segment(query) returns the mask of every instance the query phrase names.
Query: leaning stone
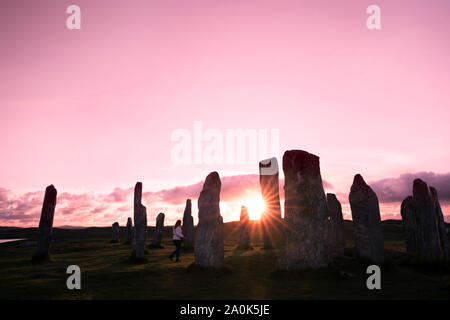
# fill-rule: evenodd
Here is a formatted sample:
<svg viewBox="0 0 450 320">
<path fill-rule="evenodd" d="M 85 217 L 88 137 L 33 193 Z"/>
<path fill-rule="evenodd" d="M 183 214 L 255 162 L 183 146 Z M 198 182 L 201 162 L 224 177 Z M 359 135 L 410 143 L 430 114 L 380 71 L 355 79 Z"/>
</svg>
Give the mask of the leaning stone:
<svg viewBox="0 0 450 320">
<path fill-rule="evenodd" d="M 39 231 L 37 245 L 37 249 L 35 254 L 32 259 L 34 261 L 41 261 L 49 259 L 49 249 L 51 244 L 52 238 L 52 233 L 54 214 L 56 205 L 57 197 L 57 191 L 53 185 L 49 185 L 46 189 L 42 208 L 39 226 Z"/>
<path fill-rule="evenodd" d="M 164 248 L 161 244 L 164 226 L 164 220 L 165 216 L 164 213 L 159 213 L 156 220 L 156 225 L 152 240 L 151 239 L 150 247 L 155 248 Z"/>
<path fill-rule="evenodd" d="M 354 233 L 356 245 L 356 251 L 361 258 L 366 259 L 374 263 L 382 263 L 384 260 L 384 242 L 382 233 L 380 212 L 378 199 L 375 193 L 365 182 L 362 176 L 358 174 L 355 175 L 353 183 L 350 190 L 349 199 L 354 227 Z"/>
<path fill-rule="evenodd" d="M 198 224 L 194 250 L 195 260 L 195 265 L 201 267 L 219 268 L 223 266 L 224 254 L 224 246 L 223 219 L 220 213 L 220 208 L 219 204 L 220 200 L 221 181 L 217 172 L 211 172 L 206 178 L 198 200 L 198 206 L 199 210 L 198 215 L 199 219 Z"/>
<path fill-rule="evenodd" d="M 296 150 L 286 151 L 283 157 L 283 167 L 285 178 L 285 216 L 284 220 L 286 232 L 286 244 L 277 265 L 278 268 L 284 270 L 300 270 L 310 268 L 318 268 L 325 267 L 329 264 L 330 256 L 328 245 L 328 217 L 327 204 L 320 172 L 319 157 L 304 151 Z"/>
</svg>

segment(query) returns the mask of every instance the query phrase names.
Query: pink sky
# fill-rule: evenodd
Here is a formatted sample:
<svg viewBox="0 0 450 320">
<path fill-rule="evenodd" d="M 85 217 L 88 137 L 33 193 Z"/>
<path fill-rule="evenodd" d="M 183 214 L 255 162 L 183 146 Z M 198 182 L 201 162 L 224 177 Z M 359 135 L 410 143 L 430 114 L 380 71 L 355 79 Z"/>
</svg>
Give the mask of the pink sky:
<svg viewBox="0 0 450 320">
<path fill-rule="evenodd" d="M 442 187 L 438 192 L 448 196 L 450 152 L 449 142 L 450 98 L 450 1 L 428 1 L 323 1 L 243 0 L 213 1 L 209 0 L 103 1 L 1 0 L 0 8 L 0 147 L 2 151 L 0 177 L 0 225 L 37 225 L 44 187 L 53 183 L 60 194 L 54 225 L 109 225 L 117 219 L 122 225 L 132 213 L 126 196 L 115 202 L 115 191 L 127 190 L 138 181 L 143 181 L 145 191 L 157 196 L 147 198 L 151 225 L 159 210 L 164 210 L 171 222 L 177 218 L 184 206 L 160 195 L 178 186 L 191 186 L 200 183 L 210 171 L 218 171 L 222 178 L 258 174 L 258 163 L 223 165 L 211 164 L 173 165 L 171 134 L 178 129 L 193 131 L 194 121 L 201 121 L 205 129 L 280 129 L 280 154 L 289 149 L 302 149 L 320 156 L 322 177 L 344 201 L 355 174 L 360 173 L 370 182 L 401 178 L 402 174 L 426 172 L 437 174 Z M 372 4 L 380 5 L 382 30 L 372 32 L 366 28 L 366 8 Z M 65 25 L 67 5 L 81 6 L 82 30 L 68 30 Z M 223 214 L 226 220 L 236 219 L 241 198 L 230 195 L 224 198 Z M 384 216 L 395 214 L 398 208 L 385 196 Z M 236 194 L 245 189 L 236 185 Z M 447 202 L 450 196 L 440 197 Z"/>
</svg>

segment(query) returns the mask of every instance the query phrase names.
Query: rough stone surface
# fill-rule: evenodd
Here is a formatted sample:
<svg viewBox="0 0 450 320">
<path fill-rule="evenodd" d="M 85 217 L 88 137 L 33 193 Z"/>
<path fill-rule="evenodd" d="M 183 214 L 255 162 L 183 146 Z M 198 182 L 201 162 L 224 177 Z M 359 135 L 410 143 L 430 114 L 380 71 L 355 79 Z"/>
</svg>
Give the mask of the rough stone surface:
<svg viewBox="0 0 450 320">
<path fill-rule="evenodd" d="M 46 189 L 42 208 L 39 226 L 39 231 L 37 245 L 37 249 L 34 258 L 37 259 L 42 259 L 48 257 L 49 248 L 52 240 L 52 233 L 54 214 L 56 205 L 57 195 L 57 191 L 53 185 L 49 185 Z"/>
<path fill-rule="evenodd" d="M 119 233 L 120 231 L 119 224 L 118 222 L 114 222 L 112 225 L 112 242 L 118 242 L 119 240 Z"/>
<path fill-rule="evenodd" d="M 356 248 L 358 255 L 363 258 L 375 263 L 380 263 L 384 261 L 384 242 L 382 233 L 380 212 L 378 199 L 375 193 L 365 182 L 362 176 L 358 174 L 354 178 L 353 184 L 350 191 L 349 200 L 352 213 L 352 217 L 354 225 L 354 232 Z"/>
<path fill-rule="evenodd" d="M 195 265 L 202 267 L 207 267 L 218 268 L 222 267 L 224 258 L 224 248 L 223 219 L 220 213 L 220 205 L 219 207 L 220 198 L 221 182 L 218 172 L 211 172 L 206 178 L 198 200 L 198 216 L 199 220 L 198 224 L 194 250 L 195 258 Z"/>
<path fill-rule="evenodd" d="M 156 219 L 156 225 L 150 245 L 152 247 L 161 247 L 161 243 L 164 226 L 164 221 L 165 217 L 164 213 L 159 213 Z"/>
<path fill-rule="evenodd" d="M 240 235 L 238 247 L 240 249 L 249 249 L 251 248 L 250 243 L 250 236 L 249 219 L 247 207 L 243 206 L 241 207 L 240 220 L 239 226 L 240 228 Z"/>
<path fill-rule="evenodd" d="M 259 162 L 260 186 L 263 200 L 265 204 L 265 209 L 261 217 L 261 221 L 263 228 L 264 247 L 268 248 L 276 246 L 276 240 L 280 237 L 282 230 L 282 226 L 281 209 L 279 191 L 279 172 L 277 159 L 274 157 Z"/>
<path fill-rule="evenodd" d="M 128 217 L 126 227 L 126 243 L 131 243 L 132 241 L 133 226 L 131 217 Z"/>
<path fill-rule="evenodd" d="M 193 248 L 194 246 L 194 226 L 192 214 L 192 208 L 191 199 L 187 199 L 185 208 L 183 216 L 182 232 L 184 236 L 184 241 L 183 241 L 185 249 L 186 248 Z"/>
<path fill-rule="evenodd" d="M 329 242 L 330 249 L 332 253 L 343 254 L 345 245 L 344 234 L 344 225 L 342 211 L 342 207 L 340 203 L 335 194 L 329 193 L 327 195 L 327 203 L 328 211 L 330 219 Z"/>
<path fill-rule="evenodd" d="M 446 228 L 442 210 L 439 201 L 437 191 L 434 187 L 430 187 L 430 192 L 435 212 L 435 216 L 437 223 L 437 229 L 439 238 L 441 253 L 441 257 L 445 260 L 450 260 L 450 255 L 448 239 Z"/>
<path fill-rule="evenodd" d="M 141 201 L 142 199 L 142 183 L 137 181 L 134 191 L 134 223 L 135 227 L 134 234 L 134 252 L 135 258 L 139 259 L 144 258 L 145 252 L 145 244 L 147 237 L 147 218 L 146 207 L 142 205 Z"/>
<path fill-rule="evenodd" d="M 320 173 L 319 157 L 304 151 L 296 150 L 286 151 L 283 157 L 283 167 L 285 178 L 285 215 L 286 243 L 281 256 L 277 264 L 278 268 L 284 270 L 300 270 L 308 268 L 316 268 L 325 267 L 329 264 L 330 256 L 328 245 L 328 217 L 327 204 Z"/>
</svg>

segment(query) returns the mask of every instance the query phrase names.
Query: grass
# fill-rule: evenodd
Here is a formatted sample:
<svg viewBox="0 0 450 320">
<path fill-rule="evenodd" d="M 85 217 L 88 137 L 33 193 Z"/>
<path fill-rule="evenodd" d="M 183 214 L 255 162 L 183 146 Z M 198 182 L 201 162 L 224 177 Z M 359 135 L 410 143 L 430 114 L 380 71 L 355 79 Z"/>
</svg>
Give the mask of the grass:
<svg viewBox="0 0 450 320">
<path fill-rule="evenodd" d="M 405 252 L 401 222 L 390 221 L 382 223 L 385 241 L 386 261 L 382 267 L 382 290 L 368 290 L 366 286 L 366 264 L 355 257 L 351 222 L 345 221 L 346 249 L 342 256 L 334 256 L 328 268 L 298 272 L 280 272 L 275 270 L 275 262 L 280 254 L 280 249 L 264 250 L 261 235 L 256 224 L 252 228 L 252 250 L 237 250 L 238 232 L 237 223 L 226 223 L 225 228 L 225 263 L 223 268 L 218 270 L 207 270 L 195 267 L 193 250 L 182 252 L 180 263 L 171 262 L 168 257 L 174 247 L 171 240 L 171 230 L 166 228 L 161 249 L 147 248 L 146 261 L 139 264 L 129 263 L 133 244 L 123 244 L 123 237 L 119 243 L 110 243 L 110 228 L 93 228 L 74 230 L 54 229 L 54 241 L 50 250 L 50 261 L 36 264 L 31 262 L 36 246 L 23 246 L 19 243 L 7 243 L 0 245 L 0 299 L 446 299 L 450 299 L 450 274 L 448 264 L 425 266 L 415 263 L 415 257 Z M 70 290 L 66 289 L 67 267 L 73 264 L 80 266 L 82 290 Z M 0 238 L 22 238 L 35 239 L 37 229 L 0 228 Z M 149 235 L 154 230 L 149 227 Z"/>
</svg>

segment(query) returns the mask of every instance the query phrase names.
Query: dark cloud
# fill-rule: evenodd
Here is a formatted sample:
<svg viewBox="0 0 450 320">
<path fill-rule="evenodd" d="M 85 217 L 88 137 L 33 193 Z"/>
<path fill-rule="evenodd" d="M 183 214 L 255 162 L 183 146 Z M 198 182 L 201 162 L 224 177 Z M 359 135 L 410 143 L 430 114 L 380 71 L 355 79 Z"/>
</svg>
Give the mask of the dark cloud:
<svg viewBox="0 0 450 320">
<path fill-rule="evenodd" d="M 432 186 L 436 188 L 440 201 L 450 201 L 450 173 L 444 174 L 439 174 L 431 172 L 419 172 L 417 173 L 405 173 L 396 178 L 390 178 L 369 182 L 369 184 L 375 192 L 376 192 L 380 202 L 395 202 L 402 201 L 407 196 L 412 194 L 413 180 L 419 178 L 426 182 L 428 186 Z"/>
</svg>

